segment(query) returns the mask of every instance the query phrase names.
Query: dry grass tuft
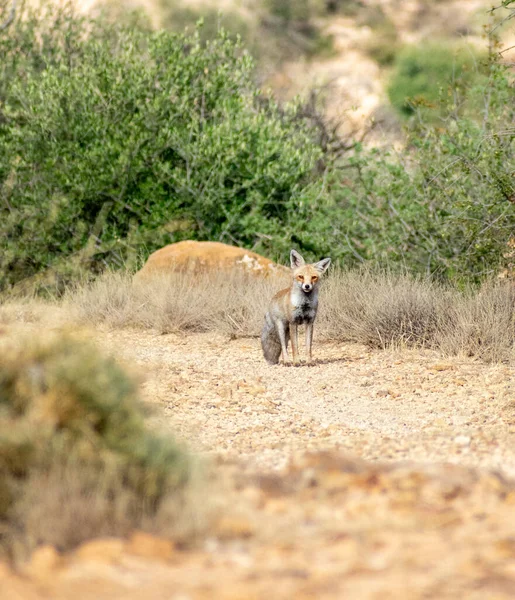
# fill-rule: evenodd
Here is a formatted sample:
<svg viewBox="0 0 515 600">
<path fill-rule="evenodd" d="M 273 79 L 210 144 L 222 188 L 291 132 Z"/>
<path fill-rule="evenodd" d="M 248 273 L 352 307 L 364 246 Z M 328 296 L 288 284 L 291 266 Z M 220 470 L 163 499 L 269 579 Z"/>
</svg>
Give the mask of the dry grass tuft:
<svg viewBox="0 0 515 600">
<path fill-rule="evenodd" d="M 63 464 L 57 459 L 46 469 L 34 469 L 25 479 L 22 494 L 2 524 L 0 549 L 2 554 L 16 560 L 24 559 L 32 549 L 42 544 L 50 544 L 61 551 L 71 549 L 90 539 L 101 537 L 125 537 L 137 529 L 162 537 L 167 537 L 182 545 L 189 545 L 207 529 L 214 506 L 206 506 L 204 477 L 193 471 L 188 485 L 174 492 L 166 493 L 154 510 L 145 509 L 141 503 L 141 497 L 114 471 L 105 470 L 101 471 L 94 465 Z M 213 493 L 211 489 L 209 502 Z"/>
<path fill-rule="evenodd" d="M 23 298 L 0 300 L 0 324 L 6 325 L 12 323 L 27 323 L 25 322 L 57 325 L 63 320 L 63 314 L 56 302 L 50 302 L 31 297 Z"/>
<path fill-rule="evenodd" d="M 323 281 L 316 335 L 328 340 L 357 342 L 376 348 L 401 346 L 434 348 L 445 354 L 475 357 L 487 361 L 505 361 L 514 359 L 515 326 L 514 322 L 515 286 L 507 281 L 487 282 L 481 288 L 464 291 L 410 275 L 366 270 L 346 271 L 334 269 Z M 78 286 L 67 293 L 63 305 L 65 313 L 75 321 L 93 325 L 103 324 L 113 327 L 133 327 L 153 329 L 161 333 L 184 331 L 217 331 L 233 336 L 257 336 L 260 332 L 267 306 L 274 293 L 289 285 L 288 277 L 264 280 L 238 272 L 206 274 L 176 273 L 133 283 L 130 273 L 108 273 L 91 284 Z"/>
<path fill-rule="evenodd" d="M 195 530 L 194 521 L 185 518 L 192 479 L 191 459 L 172 440 L 159 437 L 147 430 L 134 383 L 112 359 L 101 357 L 91 345 L 61 336 L 51 336 L 46 342 L 26 340 L 17 347 L 4 348 L 0 361 L 0 555 L 19 557 L 41 543 L 51 543 L 61 550 L 66 550 L 93 536 L 127 534 L 136 528 L 182 536 Z"/>
<path fill-rule="evenodd" d="M 398 345 L 416 347 L 433 346 L 440 330 L 448 326 L 451 317 L 450 308 L 456 300 L 456 295 L 438 285 L 427 280 L 416 279 L 406 274 L 396 275 L 380 272 L 362 271 L 335 271 L 328 280 L 324 289 L 319 320 L 319 326 L 327 338 L 362 343 L 372 347 L 383 348 Z"/>
<path fill-rule="evenodd" d="M 451 316 L 449 320 L 452 326 L 439 330 L 435 346 L 446 354 L 476 357 L 487 362 L 497 362 L 510 360 L 515 357 L 515 285 L 509 281 L 499 280 L 484 284 L 478 291 L 470 291 L 459 296 L 449 308 Z"/>
<path fill-rule="evenodd" d="M 478 358 L 487 362 L 509 361 L 515 359 L 515 286 L 508 281 L 490 281 L 478 289 L 463 291 L 438 284 L 427 279 L 417 279 L 406 274 L 376 273 L 368 271 L 336 272 L 327 281 L 320 313 L 319 326 L 326 338 L 361 343 L 377 348 L 400 346 L 433 348 L 447 355 L 459 355 Z"/>
<path fill-rule="evenodd" d="M 131 326 L 155 329 L 161 333 L 184 331 L 204 331 L 217 330 L 232 335 L 258 335 L 267 304 L 274 293 L 286 285 L 289 280 L 280 280 L 258 279 L 244 273 L 232 273 L 199 274 L 173 273 L 144 280 L 133 280 L 129 274 L 109 273 L 95 281 L 92 285 L 79 287 L 69 292 L 65 300 L 66 305 L 80 322 L 92 324 L 105 324 L 115 327 Z"/>
</svg>

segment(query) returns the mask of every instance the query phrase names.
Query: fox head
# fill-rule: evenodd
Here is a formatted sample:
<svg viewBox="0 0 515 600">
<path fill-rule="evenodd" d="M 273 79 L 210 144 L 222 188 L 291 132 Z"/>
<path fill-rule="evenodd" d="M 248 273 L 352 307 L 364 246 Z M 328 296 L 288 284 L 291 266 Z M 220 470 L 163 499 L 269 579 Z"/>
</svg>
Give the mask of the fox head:
<svg viewBox="0 0 515 600">
<path fill-rule="evenodd" d="M 328 268 L 331 262 L 331 258 L 325 258 L 316 263 L 310 264 L 306 264 L 302 256 L 292 248 L 290 255 L 291 266 L 293 273 L 293 284 L 302 290 L 304 293 L 309 294 L 312 290 L 316 288 L 319 282 L 320 278 Z"/>
</svg>

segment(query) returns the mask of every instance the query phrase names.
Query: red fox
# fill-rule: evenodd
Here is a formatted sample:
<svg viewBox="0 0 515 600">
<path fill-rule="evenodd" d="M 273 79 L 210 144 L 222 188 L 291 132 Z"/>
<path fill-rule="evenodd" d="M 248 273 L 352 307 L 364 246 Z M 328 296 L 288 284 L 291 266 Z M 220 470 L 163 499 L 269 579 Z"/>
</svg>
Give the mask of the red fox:
<svg viewBox="0 0 515 600">
<path fill-rule="evenodd" d="M 292 249 L 290 255 L 290 259 L 293 277 L 293 281 L 291 286 L 278 292 L 272 299 L 267 313 L 261 335 L 261 341 L 264 357 L 271 364 L 277 364 L 282 351 L 283 362 L 289 362 L 288 345 L 290 338 L 292 343 L 293 363 L 298 363 L 298 325 L 306 324 L 306 346 L 308 362 L 312 360 L 313 325 L 317 314 L 319 286 L 321 277 L 329 267 L 331 259 L 325 258 L 315 264 L 306 264 L 303 258 L 299 253 Z"/>
</svg>

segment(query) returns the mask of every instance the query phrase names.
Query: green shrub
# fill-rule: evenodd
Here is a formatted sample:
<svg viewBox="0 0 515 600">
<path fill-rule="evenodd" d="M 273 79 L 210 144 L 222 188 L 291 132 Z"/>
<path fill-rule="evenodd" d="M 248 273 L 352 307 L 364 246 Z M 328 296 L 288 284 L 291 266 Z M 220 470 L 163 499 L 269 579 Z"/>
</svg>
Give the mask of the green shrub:
<svg viewBox="0 0 515 600">
<path fill-rule="evenodd" d="M 336 173 L 331 174 L 331 196 L 337 207 L 331 228 L 326 228 L 326 241 L 334 230 L 339 232 L 341 258 L 347 263 L 368 262 L 383 265 L 398 265 L 414 271 L 443 279 L 478 281 L 496 274 L 510 263 L 509 252 L 515 226 L 515 187 L 512 180 L 515 167 L 515 134 L 511 125 L 515 116 L 514 88 L 508 69 L 494 56 L 485 68 L 486 74 L 471 87 L 454 86 L 446 102 L 442 104 L 439 123 L 435 125 L 430 116 L 421 110 L 408 131 L 407 149 L 397 153 L 357 147 L 353 156 L 347 160 L 344 178 Z"/>
<path fill-rule="evenodd" d="M 198 22 L 202 23 L 199 33 L 203 42 L 214 39 L 218 36 L 220 29 L 224 29 L 232 39 L 241 38 L 242 42 L 256 60 L 256 70 L 257 78 L 267 78 L 282 63 L 288 60 L 296 60 L 301 56 L 311 56 L 331 53 L 333 49 L 333 41 L 331 36 L 323 34 L 315 17 L 325 12 L 325 2 L 316 0 L 288 2 L 272 0 L 244 9 L 236 4 L 218 9 L 199 4 L 195 6 L 181 0 L 161 0 L 161 25 L 170 31 L 181 32 L 186 28 L 193 31 Z"/>
<path fill-rule="evenodd" d="M 112 359 L 104 359 L 88 344 L 68 338 L 55 338 L 43 343 L 26 343 L 17 351 L 4 352 L 0 361 L 0 525 L 0 553 L 10 553 L 14 544 L 59 543 L 63 548 L 78 543 L 90 536 L 126 533 L 132 528 L 145 526 L 145 521 L 156 516 L 170 498 L 177 497 L 188 481 L 190 470 L 189 462 L 184 453 L 172 441 L 159 438 L 147 431 L 133 382 Z M 61 513 L 62 523 L 41 537 L 40 530 L 28 529 L 27 524 L 36 507 L 30 505 L 29 499 L 38 505 L 38 498 L 33 498 L 35 482 L 52 479 L 54 488 L 46 491 L 46 512 L 40 517 L 54 522 Z M 83 512 L 67 522 L 78 502 Z M 62 506 L 59 501 L 67 492 L 70 506 Z M 83 505 L 88 498 L 95 498 L 90 511 Z M 73 489 L 65 489 L 68 482 Z"/>
<path fill-rule="evenodd" d="M 475 56 L 461 51 L 455 59 L 448 47 L 408 49 L 400 56 L 390 93 L 395 95 L 398 108 L 417 117 L 409 120 L 408 145 L 398 153 L 368 148 L 332 137 L 326 121 L 299 104 L 281 107 L 261 94 L 255 86 L 252 59 L 223 31 L 210 41 L 203 41 L 201 31 L 186 35 L 118 28 L 103 21 L 79 19 L 69 12 L 48 8 L 48 14 L 29 14 L 0 39 L 0 189 L 0 289 L 52 270 L 66 281 L 82 270 L 97 272 L 107 267 L 135 266 L 140 256 L 168 243 L 187 238 L 220 240 L 249 247 L 282 261 L 292 247 L 298 247 L 309 260 L 327 255 L 348 265 L 367 262 L 397 266 L 444 279 L 479 280 L 498 271 L 506 263 L 507 245 L 514 231 L 514 96 L 510 75 L 494 54 L 477 69 Z M 404 104 L 405 98 L 419 94 L 419 103 Z"/>
<path fill-rule="evenodd" d="M 399 52 L 395 60 L 394 69 L 388 89 L 388 93 L 391 103 L 402 116 L 407 117 L 412 115 L 419 109 L 426 112 L 425 118 L 432 114 L 439 115 L 438 109 L 443 95 L 450 87 L 463 86 L 470 86 L 478 76 L 479 58 L 472 49 L 452 45 L 443 42 L 437 43 L 433 42 L 405 48 Z"/>
<path fill-rule="evenodd" d="M 265 0 L 264 5 L 265 9 L 272 16 L 280 19 L 285 23 L 295 22 L 300 23 L 307 23 L 315 16 L 323 12 L 324 9 L 323 2 L 319 0 Z"/>
<path fill-rule="evenodd" d="M 195 7 L 184 5 L 180 2 L 170 4 L 168 1 L 163 7 L 163 15 L 161 21 L 163 28 L 178 33 L 182 33 L 185 29 L 195 30 L 199 22 L 203 25 L 198 30 L 202 41 L 212 40 L 217 38 L 222 28 L 235 40 L 240 37 L 246 42 L 251 34 L 251 27 L 249 21 L 236 11 L 226 10 L 222 12 L 215 9 L 203 6 Z"/>
<path fill-rule="evenodd" d="M 2 117 L 0 121 L 0 179 L 2 202 L 0 206 L 0 288 L 52 266 L 68 276 L 81 267 L 100 269 L 107 265 L 132 264 L 143 247 L 149 251 L 183 238 L 218 239 L 267 250 L 283 240 L 297 206 L 316 183 L 314 169 L 321 152 L 312 138 L 308 121 L 300 117 L 294 105 L 280 110 L 272 101 L 260 102 L 253 81 L 252 60 L 223 32 L 203 45 L 198 31 L 190 36 L 119 29 L 102 21 L 82 21 L 66 11 L 33 16 L 17 23 L 9 36 L 0 38 L 0 52 L 5 59 L 0 70 Z"/>
</svg>

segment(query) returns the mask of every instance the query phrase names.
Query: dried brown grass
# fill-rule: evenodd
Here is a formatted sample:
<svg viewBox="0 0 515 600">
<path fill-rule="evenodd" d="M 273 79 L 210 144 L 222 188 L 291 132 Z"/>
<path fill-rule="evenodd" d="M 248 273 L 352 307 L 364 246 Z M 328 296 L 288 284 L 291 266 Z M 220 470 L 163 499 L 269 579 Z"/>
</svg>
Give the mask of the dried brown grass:
<svg viewBox="0 0 515 600">
<path fill-rule="evenodd" d="M 104 275 L 88 286 L 80 286 L 68 293 L 65 299 L 65 306 L 80 322 L 88 324 L 104 324 L 116 327 L 138 327 L 154 329 L 162 333 L 182 331 L 206 331 L 217 330 L 230 335 L 258 335 L 267 304 L 274 293 L 288 284 L 288 279 L 259 279 L 244 273 L 230 273 L 201 274 L 177 273 L 152 277 L 147 280 L 133 279 L 130 274 L 112 273 Z"/>
<path fill-rule="evenodd" d="M 515 286 L 508 281 L 498 280 L 485 283 L 482 287 L 463 290 L 406 274 L 360 270 L 348 271 L 334 269 L 323 281 L 320 299 L 320 309 L 316 326 L 317 336 L 327 340 L 357 342 L 376 348 L 398 346 L 433 348 L 446 355 L 459 355 L 473 357 L 489 362 L 510 361 L 515 358 Z M 226 274 L 222 273 L 206 274 L 175 273 L 145 281 L 133 281 L 130 273 L 110 273 L 96 280 L 93 284 L 81 285 L 68 292 L 62 304 L 65 313 L 75 322 L 120 328 L 129 327 L 151 329 L 162 333 L 184 331 L 216 331 L 233 336 L 259 336 L 267 306 L 274 293 L 288 285 L 288 279 L 257 279 L 243 273 Z"/>
<path fill-rule="evenodd" d="M 489 281 L 478 290 L 470 290 L 460 295 L 450 307 L 449 327 L 440 328 L 436 341 L 436 347 L 444 353 L 451 355 L 463 355 L 476 357 L 487 362 L 496 362 L 509 361 L 515 359 L 515 285 L 509 280 Z"/>
<path fill-rule="evenodd" d="M 42 544 L 49 544 L 61 551 L 72 549 L 90 539 L 101 537 L 125 537 L 138 530 L 173 540 L 177 544 L 188 546 L 194 544 L 209 528 L 212 519 L 217 510 L 217 494 L 211 486 L 209 496 L 206 501 L 207 479 L 199 467 L 191 471 L 189 484 L 178 492 L 167 494 L 152 514 L 141 509 L 140 497 L 121 480 L 92 466 L 63 464 L 57 456 L 55 463 L 45 470 L 35 470 L 24 480 L 23 493 L 18 501 L 0 525 L 0 557 L 8 558 L 16 562 L 24 560 L 34 548 Z"/>
<path fill-rule="evenodd" d="M 359 342 L 375 348 L 399 346 L 432 348 L 446 355 L 473 357 L 488 362 L 510 361 L 515 359 L 515 287 L 512 282 L 505 280 L 486 281 L 481 287 L 464 290 L 436 283 L 426 278 L 416 278 L 407 274 L 364 271 L 335 272 L 327 282 L 320 314 L 319 325 L 328 339 Z"/>
<path fill-rule="evenodd" d="M 19 297 L 17 298 L 10 298 L 0 299 L 0 324 L 6 325 L 12 323 L 31 323 L 50 324 L 55 325 L 65 321 L 66 317 L 61 310 L 57 302 L 46 301 L 33 297 Z"/>
<path fill-rule="evenodd" d="M 327 338 L 362 343 L 372 347 L 385 348 L 394 345 L 417 346 L 430 346 L 434 344 L 440 330 L 448 326 L 451 308 L 457 301 L 456 294 L 428 280 L 417 279 L 407 274 L 395 274 L 363 270 L 361 271 L 335 271 L 326 283 L 319 319 L 319 325 Z"/>
</svg>

